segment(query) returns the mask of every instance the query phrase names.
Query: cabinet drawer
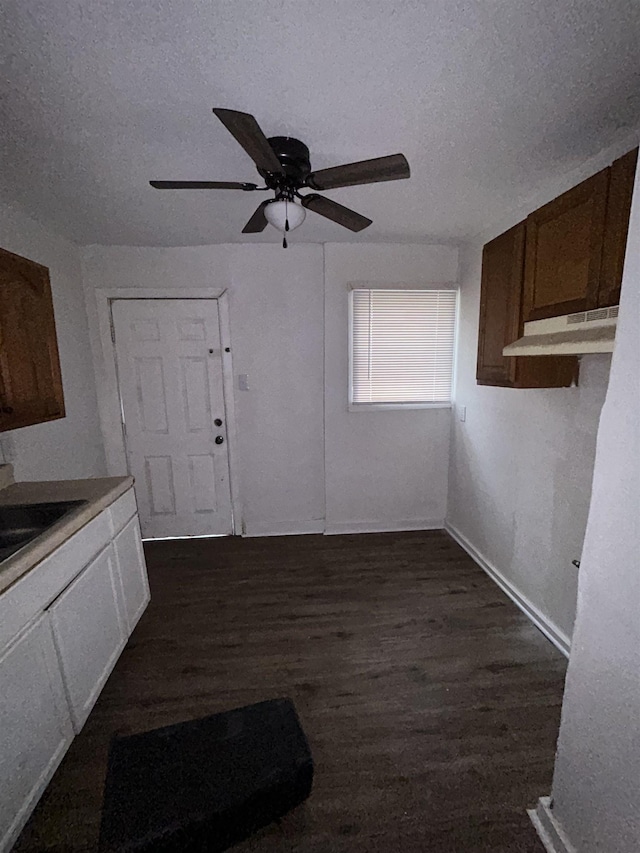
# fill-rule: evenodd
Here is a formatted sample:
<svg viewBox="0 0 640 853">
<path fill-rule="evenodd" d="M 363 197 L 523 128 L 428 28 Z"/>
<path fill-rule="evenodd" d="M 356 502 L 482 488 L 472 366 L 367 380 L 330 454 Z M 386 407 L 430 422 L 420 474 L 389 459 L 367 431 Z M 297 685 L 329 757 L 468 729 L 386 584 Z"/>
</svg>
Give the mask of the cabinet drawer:
<svg viewBox="0 0 640 853">
<path fill-rule="evenodd" d="M 62 669 L 64 683 L 76 732 L 80 731 L 115 663 L 126 641 L 126 632 L 123 625 L 119 604 L 119 585 L 113 548 L 111 544 L 84 570 L 52 605 L 49 611 Z"/>
</svg>

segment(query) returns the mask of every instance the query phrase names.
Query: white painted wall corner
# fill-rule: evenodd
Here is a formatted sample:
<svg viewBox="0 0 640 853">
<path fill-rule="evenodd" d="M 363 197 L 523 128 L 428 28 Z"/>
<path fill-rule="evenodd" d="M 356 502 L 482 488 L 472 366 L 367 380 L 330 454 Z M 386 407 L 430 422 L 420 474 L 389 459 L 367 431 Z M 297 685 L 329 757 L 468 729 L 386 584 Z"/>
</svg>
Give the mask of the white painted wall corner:
<svg viewBox="0 0 640 853">
<path fill-rule="evenodd" d="M 484 557 L 458 529 L 446 521 L 443 528 L 469 555 L 518 607 L 529 619 L 551 642 L 567 659 L 570 655 L 571 639 L 563 631 L 544 614 L 525 596 L 514 585 L 500 570 Z"/>
</svg>

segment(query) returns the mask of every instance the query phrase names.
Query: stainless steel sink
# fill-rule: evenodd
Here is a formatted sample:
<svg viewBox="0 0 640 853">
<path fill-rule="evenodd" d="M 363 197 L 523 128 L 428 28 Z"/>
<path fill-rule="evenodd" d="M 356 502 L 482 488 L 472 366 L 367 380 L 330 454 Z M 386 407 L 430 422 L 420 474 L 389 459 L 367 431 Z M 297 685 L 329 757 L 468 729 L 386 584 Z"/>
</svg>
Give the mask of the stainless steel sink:
<svg viewBox="0 0 640 853">
<path fill-rule="evenodd" d="M 79 499 L 79 501 L 70 501 L 0 506 L 0 562 L 13 554 L 45 532 L 65 516 L 87 502 Z"/>
</svg>

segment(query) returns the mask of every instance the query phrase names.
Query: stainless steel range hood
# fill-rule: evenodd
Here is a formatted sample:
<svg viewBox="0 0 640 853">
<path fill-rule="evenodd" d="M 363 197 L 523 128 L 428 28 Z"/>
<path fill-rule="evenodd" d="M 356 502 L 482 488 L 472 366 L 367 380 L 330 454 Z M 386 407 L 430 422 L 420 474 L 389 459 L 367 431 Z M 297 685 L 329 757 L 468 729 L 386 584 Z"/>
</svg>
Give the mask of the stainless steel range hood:
<svg viewBox="0 0 640 853">
<path fill-rule="evenodd" d="M 613 352 L 618 311 L 618 305 L 610 308 L 596 309 L 543 320 L 533 321 L 525 323 L 523 337 L 503 348 L 503 356 L 576 355 L 592 353 L 606 353 Z"/>
</svg>

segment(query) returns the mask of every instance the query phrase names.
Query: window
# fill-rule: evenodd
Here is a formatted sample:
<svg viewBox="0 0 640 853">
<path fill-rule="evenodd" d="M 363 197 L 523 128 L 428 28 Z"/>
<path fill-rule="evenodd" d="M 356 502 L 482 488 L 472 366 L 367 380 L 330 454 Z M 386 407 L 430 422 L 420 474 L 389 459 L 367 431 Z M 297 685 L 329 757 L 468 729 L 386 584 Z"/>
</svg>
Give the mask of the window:
<svg viewBox="0 0 640 853">
<path fill-rule="evenodd" d="M 455 290 L 353 289 L 351 293 L 350 402 L 354 408 L 380 405 L 389 407 L 443 405 L 450 405 L 453 367 L 457 295 Z"/>
</svg>

